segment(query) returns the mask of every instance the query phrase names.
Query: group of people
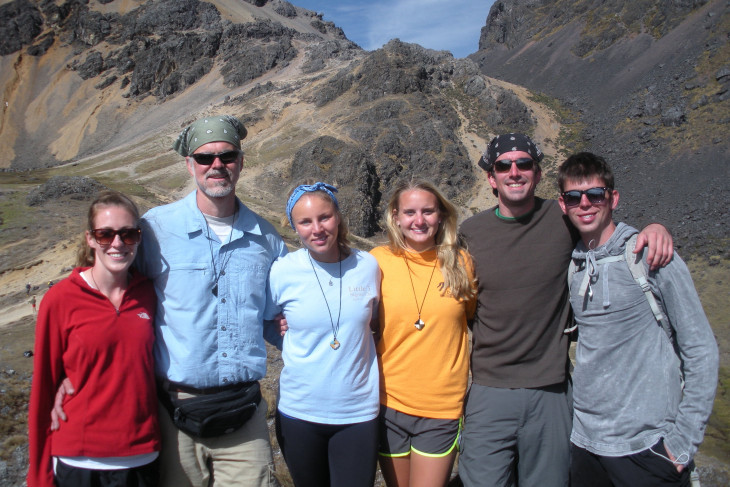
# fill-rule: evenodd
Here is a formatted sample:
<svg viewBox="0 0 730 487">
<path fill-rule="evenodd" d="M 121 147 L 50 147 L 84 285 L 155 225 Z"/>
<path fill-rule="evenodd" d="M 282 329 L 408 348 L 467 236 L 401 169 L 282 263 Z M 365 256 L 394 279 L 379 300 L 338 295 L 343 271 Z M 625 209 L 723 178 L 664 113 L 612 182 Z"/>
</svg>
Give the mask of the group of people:
<svg viewBox="0 0 730 487">
<path fill-rule="evenodd" d="M 132 201 L 117 192 L 102 193 L 91 206 L 78 269 L 48 292 L 39 309 L 29 421 L 30 451 L 29 486 L 112 485 L 144 486 L 273 485 L 273 464 L 265 415 L 267 407 L 257 384 L 266 372 L 265 339 L 282 350 L 283 361 L 276 412 L 276 435 L 295 486 L 373 486 L 377 462 L 389 487 L 447 485 L 458 450 L 460 478 L 465 485 L 688 485 L 690 469 L 712 407 L 717 377 L 717 347 L 686 268 L 672 249 L 672 239 L 661 225 L 650 225 L 640 233 L 611 219 L 618 197 L 610 169 L 602 158 L 585 152 L 569 157 L 559 170 L 560 196 L 556 202 L 535 197 L 543 154 L 525 134 L 495 136 L 479 162 L 499 203 L 458 225 L 456 208 L 427 180 L 406 179 L 394 186 L 383 219 L 389 243 L 366 252 L 351 247 L 334 186 L 320 181 L 305 180 L 287 196 L 286 218 L 303 246 L 290 254 L 275 229 L 236 198 L 235 186 L 242 169 L 244 126 L 233 116 L 200 119 L 184 129 L 172 147 L 183 156 L 197 187 L 188 197 L 139 215 Z M 577 332 L 578 346 L 572 384 L 568 345 Z M 645 274 L 636 279 L 628 254 L 635 257 Z"/>
</svg>

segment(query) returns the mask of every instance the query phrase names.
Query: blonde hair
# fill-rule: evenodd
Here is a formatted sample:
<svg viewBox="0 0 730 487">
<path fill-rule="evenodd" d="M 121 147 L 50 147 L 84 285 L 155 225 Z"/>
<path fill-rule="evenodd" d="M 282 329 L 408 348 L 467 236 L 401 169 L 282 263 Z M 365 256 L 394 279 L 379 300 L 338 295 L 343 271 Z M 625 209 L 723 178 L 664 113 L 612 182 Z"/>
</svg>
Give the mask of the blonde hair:
<svg viewBox="0 0 730 487">
<path fill-rule="evenodd" d="M 422 179 L 401 180 L 396 185 L 388 203 L 385 213 L 385 223 L 391 251 L 402 255 L 406 252 L 407 246 L 401 230 L 396 223 L 395 215 L 399 210 L 400 196 L 405 192 L 417 190 L 429 192 L 435 196 L 439 204 L 440 222 L 435 238 L 439 267 L 444 279 L 440 294 L 444 295 L 447 291 L 458 300 L 465 300 L 476 296 L 476 290 L 466 268 L 466 259 L 470 259 L 465 246 L 458 234 L 456 208 L 439 191 L 434 184 Z"/>
<path fill-rule="evenodd" d="M 339 219 L 337 241 L 342 257 L 351 255 L 350 243 L 348 238 L 349 232 L 347 223 L 340 210 L 338 205 L 329 194 L 322 190 L 307 192 L 306 194 L 315 195 L 332 204 L 335 213 Z M 307 178 L 293 186 L 287 195 L 287 202 L 298 186 L 303 185 L 312 185 L 320 181 L 314 178 Z M 285 227 L 290 225 L 288 217 L 285 213 L 281 220 L 281 225 Z"/>
<path fill-rule="evenodd" d="M 138 222 L 140 217 L 137 207 L 133 201 L 125 195 L 119 192 L 110 190 L 99 193 L 95 199 L 90 205 L 87 216 L 87 231 L 94 230 L 95 219 L 101 208 L 113 206 L 120 207 L 126 210 L 135 219 L 135 226 Z M 77 253 L 77 260 L 76 265 L 82 267 L 93 266 L 95 261 L 94 249 L 89 246 L 84 232 L 81 237 L 80 247 Z"/>
</svg>

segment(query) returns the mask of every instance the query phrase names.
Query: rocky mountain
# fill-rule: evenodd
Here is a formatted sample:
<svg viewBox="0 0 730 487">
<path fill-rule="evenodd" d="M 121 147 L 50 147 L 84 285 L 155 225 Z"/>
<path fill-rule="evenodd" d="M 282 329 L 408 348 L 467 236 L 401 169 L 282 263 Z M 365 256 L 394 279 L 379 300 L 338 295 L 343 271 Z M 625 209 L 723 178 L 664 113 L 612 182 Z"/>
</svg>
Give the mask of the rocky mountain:
<svg viewBox="0 0 730 487">
<path fill-rule="evenodd" d="M 348 40 L 343 31 L 320 15 L 280 0 L 0 0 L 0 316 L 0 484 L 22 485 L 24 401 L 30 368 L 22 357 L 34 319 L 23 303 L 25 282 L 33 282 L 35 290 L 67 273 L 88 196 L 101 184 L 130 193 L 144 208 L 177 199 L 193 188 L 180 157 L 169 147 L 181 129 L 193 120 L 207 114 L 230 113 L 243 119 L 250 133 L 244 142 L 246 163 L 237 192 L 245 203 L 275 222 L 283 212 L 286 191 L 303 177 L 316 177 L 339 186 L 341 204 L 358 244 L 368 248 L 379 236 L 383 201 L 396 178 L 416 175 L 433 179 L 467 216 L 495 203 L 475 162 L 491 137 L 510 130 L 530 133 L 546 153 L 540 195 L 555 198 L 554 169 L 567 153 L 584 148 L 606 156 L 615 168 L 622 201 L 618 217 L 638 226 L 653 220 L 663 222 L 672 230 L 684 257 L 700 257 L 697 277 L 727 367 L 730 347 L 727 300 L 730 151 L 729 0 L 499 0 L 494 3 L 481 34 L 479 51 L 464 59 L 397 40 L 369 53 Z M 727 393 L 722 387 L 711 427 L 719 445 L 729 436 Z M 726 485 L 728 477 L 719 477 L 713 485 Z M 280 231 L 292 241 L 288 227 Z M 7 380 L 8 369 L 19 373 Z"/>
<path fill-rule="evenodd" d="M 730 190 L 724 182 L 730 174 L 730 48 L 727 37 L 730 30 L 730 4 L 727 0 L 627 1 L 571 0 L 499 0 L 494 3 L 481 34 L 478 52 L 470 56 L 485 75 L 527 87 L 530 91 L 558 99 L 566 114 L 561 120 L 576 130 L 565 133 L 561 141 L 569 151 L 584 149 L 604 155 L 615 168 L 626 205 L 620 205 L 620 217 L 639 223 L 655 220 L 667 223 L 683 248 L 727 256 Z"/>
<path fill-rule="evenodd" d="M 481 33 L 478 52 L 469 56 L 486 76 L 527 87 L 535 98 L 551 106 L 563 125 L 556 143 L 563 154 L 585 149 L 605 156 L 614 169 L 621 200 L 615 216 L 636 226 L 656 221 L 666 224 L 672 232 L 680 253 L 690 264 L 697 287 L 721 349 L 720 381 L 714 410 L 701 449 L 728 463 L 730 451 L 725 447 L 730 429 L 730 395 L 730 308 L 726 305 L 730 268 L 730 189 L 726 183 L 730 174 L 730 3 L 726 0 L 497 0 L 493 5 Z M 729 485 L 727 470 L 713 468 L 710 461 L 699 468 L 703 485 Z"/>
<path fill-rule="evenodd" d="M 358 244 L 367 248 L 380 235 L 379 224 L 384 199 L 395 178 L 416 175 L 433 179 L 459 204 L 465 216 L 493 202 L 480 170 L 473 163 L 492 133 L 516 129 L 546 135 L 557 131 L 558 120 L 524 90 L 483 76 L 473 61 L 394 40 L 382 49 L 367 53 L 348 40 L 340 29 L 315 14 L 283 1 L 199 0 L 0 0 L 0 226 L 0 399 L 0 485 L 22 485 L 25 462 L 25 404 L 31 367 L 23 352 L 32 348 L 33 316 L 25 306 L 25 283 L 38 293 L 68 272 L 87 200 L 100 183 L 132 194 L 143 209 L 176 199 L 193 189 L 181 157 L 169 148 L 182 127 L 206 114 L 230 113 L 243 119 L 250 133 L 244 142 L 246 164 L 237 191 L 245 203 L 275 222 L 283 212 L 286 192 L 294 181 L 310 175 L 338 185 L 340 202 Z M 545 151 L 556 155 L 555 143 L 546 142 Z M 292 242 L 292 231 L 282 226 L 281 233 Z"/>
<path fill-rule="evenodd" d="M 245 147 L 257 193 L 279 195 L 296 179 L 312 175 L 341 185 L 344 207 L 355 234 L 368 238 L 378 232 L 382 196 L 396 177 L 417 174 L 435 179 L 450 196 L 467 207 L 474 198 L 484 199 L 475 183 L 484 181 L 472 162 L 491 133 L 508 130 L 534 131 L 538 116 L 527 106 L 528 98 L 481 75 L 474 62 L 394 40 L 381 50 L 366 53 L 346 38 L 342 30 L 318 15 L 281 0 L 266 1 L 130 0 L 85 1 L 15 0 L 0 4 L 0 83 L 5 100 L 0 127 L 0 166 L 13 170 L 48 168 L 104 154 L 107 164 L 135 172 L 131 180 L 165 200 L 173 188 L 166 171 L 180 159 L 168 150 L 171 138 L 188 122 L 204 113 L 230 112 L 241 117 L 250 128 Z M 148 168 L 153 159 L 158 170 Z"/>
</svg>

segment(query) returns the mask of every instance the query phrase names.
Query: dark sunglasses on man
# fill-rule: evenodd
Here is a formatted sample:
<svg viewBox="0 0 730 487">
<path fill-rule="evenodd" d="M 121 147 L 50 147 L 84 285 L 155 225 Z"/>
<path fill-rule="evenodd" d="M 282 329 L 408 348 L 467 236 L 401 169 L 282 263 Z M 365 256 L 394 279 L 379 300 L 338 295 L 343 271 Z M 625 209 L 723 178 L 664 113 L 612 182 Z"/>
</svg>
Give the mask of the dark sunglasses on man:
<svg viewBox="0 0 730 487">
<path fill-rule="evenodd" d="M 591 204 L 596 205 L 604 203 L 606 199 L 606 192 L 610 189 L 606 187 L 595 187 L 585 190 L 572 190 L 561 193 L 565 207 L 571 207 L 578 206 L 580 203 L 584 193 Z"/>
<path fill-rule="evenodd" d="M 495 161 L 494 166 L 494 171 L 498 173 L 510 172 L 513 162 L 516 166 L 519 171 L 528 171 L 533 169 L 534 165 L 534 160 L 531 158 L 521 158 L 513 160 L 506 159 Z"/>
<path fill-rule="evenodd" d="M 216 158 L 220 159 L 221 163 L 225 164 L 229 164 L 237 161 L 241 152 L 237 150 L 232 150 L 219 153 L 195 153 L 190 156 L 195 160 L 197 164 L 208 166 L 213 164 Z"/>
<path fill-rule="evenodd" d="M 141 238 L 141 228 L 123 228 L 119 230 L 115 230 L 107 228 L 102 228 L 100 229 L 92 229 L 90 232 L 94 239 L 99 245 L 106 246 L 111 245 L 117 234 L 125 245 L 133 245 L 139 242 Z"/>
</svg>

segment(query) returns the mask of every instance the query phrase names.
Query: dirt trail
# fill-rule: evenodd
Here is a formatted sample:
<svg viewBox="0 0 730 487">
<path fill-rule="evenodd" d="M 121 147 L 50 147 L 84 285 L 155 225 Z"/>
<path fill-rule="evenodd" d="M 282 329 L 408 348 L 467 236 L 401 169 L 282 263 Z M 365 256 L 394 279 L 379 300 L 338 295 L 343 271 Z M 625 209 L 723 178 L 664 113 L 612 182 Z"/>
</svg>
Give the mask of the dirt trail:
<svg viewBox="0 0 730 487">
<path fill-rule="evenodd" d="M 546 155 L 554 157 L 558 155 L 556 144 L 559 135 L 560 125 L 551 111 L 543 106 L 530 100 L 530 92 L 526 88 L 489 77 L 490 82 L 505 89 L 513 91 L 519 98 L 531 111 L 537 122 L 533 136 L 534 140 Z M 474 189 L 472 198 L 467 201 L 465 212 L 465 216 L 470 216 L 473 209 L 484 209 L 495 205 L 497 201 L 482 170 L 475 165 L 489 142 L 476 134 L 465 130 L 468 125 L 468 120 L 460 113 L 459 115 L 462 119 L 459 135 L 468 152 L 470 161 L 474 161 L 473 167 L 477 182 Z"/>
<path fill-rule="evenodd" d="M 67 276 L 69 272 L 63 270 L 72 267 L 75 259 L 76 239 L 59 242 L 52 248 L 39 254 L 35 259 L 41 262 L 29 268 L 10 269 L 0 274 L 0 288 L 2 292 L 0 296 L 0 329 L 19 320 L 34 315 L 30 302 L 31 296 L 35 295 L 38 307 L 43 296 L 48 289 L 48 281 L 57 282 Z M 25 290 L 27 282 L 31 284 L 34 289 L 27 296 Z"/>
</svg>

